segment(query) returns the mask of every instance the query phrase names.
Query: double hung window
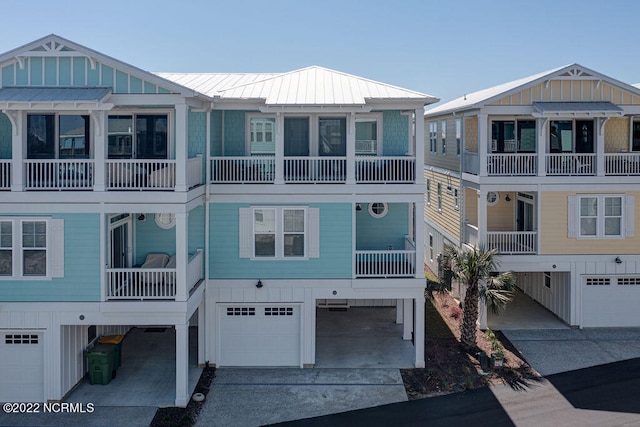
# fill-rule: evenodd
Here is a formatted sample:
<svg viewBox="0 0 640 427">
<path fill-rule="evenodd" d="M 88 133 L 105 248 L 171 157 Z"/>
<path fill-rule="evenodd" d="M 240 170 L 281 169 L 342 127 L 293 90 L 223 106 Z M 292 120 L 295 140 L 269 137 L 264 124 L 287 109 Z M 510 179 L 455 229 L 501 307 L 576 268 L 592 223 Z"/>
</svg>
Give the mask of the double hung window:
<svg viewBox="0 0 640 427">
<path fill-rule="evenodd" d="M 305 257 L 306 210 L 303 208 L 254 208 L 253 212 L 254 228 L 253 226 L 254 240 L 254 251 L 253 253 L 255 258 L 282 258 Z"/>
<path fill-rule="evenodd" d="M 569 215 L 568 219 L 569 231 L 569 237 L 605 239 L 631 237 L 634 233 L 634 196 L 628 195 L 604 194 L 569 196 Z"/>
<path fill-rule="evenodd" d="M 437 151 L 437 122 L 429 122 L 429 145 L 430 149 L 429 149 L 431 153 L 436 153 Z"/>
<path fill-rule="evenodd" d="M 249 131 L 250 151 L 251 155 L 271 154 L 275 154 L 275 118 L 265 118 L 254 117 L 250 118 Z"/>
</svg>

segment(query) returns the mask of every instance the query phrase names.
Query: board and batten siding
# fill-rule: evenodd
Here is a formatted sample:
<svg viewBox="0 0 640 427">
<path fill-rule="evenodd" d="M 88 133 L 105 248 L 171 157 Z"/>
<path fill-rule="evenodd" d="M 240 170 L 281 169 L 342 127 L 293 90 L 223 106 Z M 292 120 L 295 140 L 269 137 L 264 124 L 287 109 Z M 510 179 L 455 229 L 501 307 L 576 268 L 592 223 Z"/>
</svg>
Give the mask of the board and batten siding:
<svg viewBox="0 0 640 427">
<path fill-rule="evenodd" d="M 62 219 L 64 223 L 64 277 L 54 278 L 47 280 L 28 279 L 12 280 L 0 280 L 0 301 L 11 302 L 62 301 L 100 301 L 100 214 L 43 214 L 30 216 L 50 217 L 54 219 Z M 11 215 L 17 217 L 23 215 Z"/>
<path fill-rule="evenodd" d="M 431 201 L 427 204 L 427 197 L 425 193 L 425 201 L 424 214 L 427 219 L 446 231 L 452 236 L 460 237 L 460 210 L 462 207 L 462 191 L 459 178 L 454 176 L 448 176 L 441 173 L 425 169 L 424 172 L 425 183 L 430 179 L 430 185 Z M 437 200 L 437 186 L 440 182 L 442 191 L 442 209 L 438 211 Z M 459 208 L 454 208 L 454 195 L 453 188 L 458 188 Z M 447 185 L 451 185 L 452 191 L 450 194 L 447 190 Z"/>
<path fill-rule="evenodd" d="M 640 192 L 627 192 L 623 193 L 613 192 L 585 192 L 581 193 L 571 192 L 559 192 L 544 192 L 540 194 L 541 211 L 539 224 L 540 242 L 540 255 L 561 254 L 578 254 L 582 255 L 595 254 L 614 254 L 618 255 L 629 254 L 637 254 L 640 246 L 640 239 L 637 224 L 635 228 L 635 233 L 633 237 L 605 239 L 580 239 L 568 237 L 568 197 L 583 194 L 621 194 L 634 196 L 634 213 L 636 225 L 640 206 Z"/>
<path fill-rule="evenodd" d="M 502 98 L 497 100 L 489 105 L 495 106 L 528 105 L 538 101 L 544 102 L 557 101 L 584 101 L 588 102 L 593 101 L 609 101 L 615 104 L 634 105 L 640 105 L 640 96 L 624 90 L 603 81 L 595 80 L 551 80 L 548 84 L 544 82 Z"/>
<path fill-rule="evenodd" d="M 571 287 L 570 272 L 549 272 L 551 280 L 551 287 L 547 288 L 544 284 L 545 278 L 543 272 L 519 272 L 515 274 L 517 286 L 524 291 L 523 292 L 548 309 L 567 323 L 571 322 L 570 314 L 571 302 Z"/>
<path fill-rule="evenodd" d="M 172 93 L 167 89 L 156 85 L 131 74 L 114 68 L 96 61 L 93 69 L 89 60 L 83 57 L 35 57 L 22 57 L 25 66 L 21 68 L 17 62 L 10 63 L 2 67 L 2 86 L 37 86 L 112 87 L 115 94 L 165 94 Z"/>
<path fill-rule="evenodd" d="M 283 279 L 336 278 L 352 278 L 352 215 L 353 205 L 349 203 L 329 203 L 291 204 L 285 206 L 306 206 L 319 209 L 320 258 L 281 260 L 254 260 L 239 257 L 239 208 L 249 208 L 250 204 L 214 203 L 210 206 L 210 243 L 209 247 L 210 271 L 210 278 L 217 279 L 279 278 Z"/>
</svg>

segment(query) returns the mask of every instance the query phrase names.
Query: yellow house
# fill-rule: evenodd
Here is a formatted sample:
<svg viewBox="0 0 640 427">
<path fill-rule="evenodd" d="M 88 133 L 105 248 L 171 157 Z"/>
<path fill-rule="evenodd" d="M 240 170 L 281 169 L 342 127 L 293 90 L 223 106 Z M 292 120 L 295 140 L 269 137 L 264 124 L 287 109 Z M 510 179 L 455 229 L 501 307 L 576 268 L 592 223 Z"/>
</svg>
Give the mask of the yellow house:
<svg viewBox="0 0 640 427">
<path fill-rule="evenodd" d="M 519 287 L 569 325 L 583 327 L 640 326 L 637 307 L 640 302 L 640 238 L 635 233 L 635 212 L 640 210 L 640 89 L 603 75 L 578 64 L 572 64 L 467 95 L 428 111 L 425 115 L 425 263 L 436 272 L 438 268 L 438 257 L 446 246 L 472 246 L 482 244 L 501 252 L 501 269 L 514 271 Z"/>
</svg>

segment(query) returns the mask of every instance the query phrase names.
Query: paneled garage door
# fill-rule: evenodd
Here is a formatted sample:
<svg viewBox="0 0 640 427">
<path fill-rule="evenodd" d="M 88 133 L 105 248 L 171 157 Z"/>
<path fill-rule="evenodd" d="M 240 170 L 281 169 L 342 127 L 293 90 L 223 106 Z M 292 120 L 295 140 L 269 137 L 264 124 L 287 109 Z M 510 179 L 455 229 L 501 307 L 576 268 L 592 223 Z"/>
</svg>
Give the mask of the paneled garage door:
<svg viewBox="0 0 640 427">
<path fill-rule="evenodd" d="M 595 276 L 583 278 L 583 289 L 582 326 L 587 327 L 640 327 L 640 317 L 638 313 L 638 303 L 640 299 L 640 277 L 622 276 Z"/>
<path fill-rule="evenodd" d="M 294 305 L 218 304 L 219 366 L 300 366 L 301 358 L 301 305 Z"/>
<path fill-rule="evenodd" d="M 24 331 L 0 331 L 0 402 L 43 402 L 44 396 L 44 368 L 43 341 L 41 333 Z"/>
</svg>

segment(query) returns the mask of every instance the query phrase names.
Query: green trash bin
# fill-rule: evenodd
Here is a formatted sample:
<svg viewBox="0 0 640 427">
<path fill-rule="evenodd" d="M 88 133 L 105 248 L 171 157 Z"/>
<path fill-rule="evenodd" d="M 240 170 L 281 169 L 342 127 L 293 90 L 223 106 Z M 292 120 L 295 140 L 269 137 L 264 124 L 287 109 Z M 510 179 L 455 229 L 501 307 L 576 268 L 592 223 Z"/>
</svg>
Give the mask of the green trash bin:
<svg viewBox="0 0 640 427">
<path fill-rule="evenodd" d="M 115 371 L 115 356 L 115 345 L 98 344 L 86 354 L 88 363 L 90 384 L 101 384 L 105 385 L 109 383 L 114 375 Z"/>
<path fill-rule="evenodd" d="M 124 335 L 109 335 L 105 336 L 101 336 L 98 341 L 99 344 L 111 344 L 115 346 L 114 351 L 114 369 L 118 369 L 121 365 L 122 344 L 123 338 L 124 340 Z"/>
</svg>

